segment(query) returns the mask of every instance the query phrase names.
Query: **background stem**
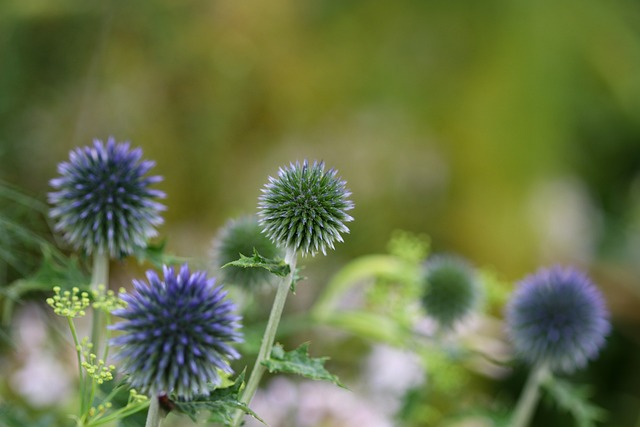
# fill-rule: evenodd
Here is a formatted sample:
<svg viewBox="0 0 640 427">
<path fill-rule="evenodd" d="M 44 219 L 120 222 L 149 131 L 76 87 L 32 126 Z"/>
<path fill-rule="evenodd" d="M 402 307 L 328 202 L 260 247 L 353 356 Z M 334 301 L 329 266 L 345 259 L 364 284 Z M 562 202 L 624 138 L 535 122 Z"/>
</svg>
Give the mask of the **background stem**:
<svg viewBox="0 0 640 427">
<path fill-rule="evenodd" d="M 540 385 L 549 373 L 548 366 L 544 363 L 540 363 L 535 365 L 530 373 L 521 396 L 515 409 L 510 427 L 524 427 L 528 426 L 532 415 L 540 396 Z"/>
</svg>

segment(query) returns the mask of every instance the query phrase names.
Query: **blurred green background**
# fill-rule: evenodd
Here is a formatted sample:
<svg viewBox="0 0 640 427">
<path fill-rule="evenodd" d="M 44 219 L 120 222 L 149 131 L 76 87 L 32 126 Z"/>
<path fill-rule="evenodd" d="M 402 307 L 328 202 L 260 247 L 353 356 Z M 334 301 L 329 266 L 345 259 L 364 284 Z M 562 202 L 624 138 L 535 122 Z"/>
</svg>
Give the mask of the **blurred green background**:
<svg viewBox="0 0 640 427">
<path fill-rule="evenodd" d="M 622 402 L 618 426 L 638 418 L 640 378 L 640 160 L 640 2 L 631 0 L 456 1 L 406 0 L 382 2 L 355 0 L 212 1 L 199 0 L 142 2 L 59 0 L 7 0 L 0 2 L 0 178 L 44 202 L 58 162 L 68 159 L 69 149 L 111 136 L 143 148 L 146 157 L 157 162 L 154 172 L 166 178 L 158 187 L 168 193 L 166 223 L 160 231 L 172 253 L 205 258 L 217 229 L 231 216 L 255 212 L 260 188 L 283 165 L 306 158 L 323 160 L 346 180 L 356 206 L 350 234 L 327 259 L 306 260 L 322 278 L 358 255 L 383 251 L 393 229 L 430 234 L 435 252 L 455 252 L 514 281 L 542 265 L 571 262 L 589 271 L 605 292 L 615 325 L 612 348 L 599 374 L 612 390 L 610 400 Z"/>
</svg>

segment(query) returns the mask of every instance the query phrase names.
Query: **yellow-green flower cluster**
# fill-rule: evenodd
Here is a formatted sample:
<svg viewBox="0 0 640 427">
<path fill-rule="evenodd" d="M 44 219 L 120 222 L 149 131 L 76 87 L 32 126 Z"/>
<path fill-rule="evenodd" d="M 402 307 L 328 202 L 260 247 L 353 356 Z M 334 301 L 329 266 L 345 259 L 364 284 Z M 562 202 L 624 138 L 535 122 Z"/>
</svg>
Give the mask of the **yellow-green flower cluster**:
<svg viewBox="0 0 640 427">
<path fill-rule="evenodd" d="M 139 392 L 135 389 L 130 389 L 129 394 L 128 405 L 134 403 L 144 402 L 145 401 L 149 399 L 146 395 L 138 393 Z"/>
<path fill-rule="evenodd" d="M 114 309 L 126 308 L 127 304 L 118 295 L 126 292 L 125 288 L 120 288 L 117 295 L 112 289 L 106 289 L 105 285 L 100 284 L 97 288 L 97 290 L 92 290 L 92 295 L 94 301 L 92 305 L 94 309 L 99 309 L 107 313 L 111 313 Z"/>
<path fill-rule="evenodd" d="M 91 407 L 89 410 L 89 417 L 92 417 L 101 416 L 106 413 L 106 411 L 112 407 L 112 403 L 110 402 L 106 402 L 106 403 L 98 405 L 97 407 Z"/>
<path fill-rule="evenodd" d="M 93 378 L 97 384 L 101 384 L 114 378 L 112 373 L 115 369 L 115 365 L 106 365 L 104 360 L 100 359 L 96 360 L 97 356 L 93 353 L 85 354 L 85 360 L 82 364 L 82 367 L 84 367 L 89 377 Z"/>
<path fill-rule="evenodd" d="M 47 304 L 53 308 L 55 313 L 61 316 L 71 318 L 81 317 L 85 315 L 85 308 L 90 305 L 89 293 L 85 292 L 80 292 L 79 288 L 73 287 L 71 291 L 67 290 L 63 292 L 59 286 L 53 287 L 54 296 L 46 300 Z"/>
</svg>

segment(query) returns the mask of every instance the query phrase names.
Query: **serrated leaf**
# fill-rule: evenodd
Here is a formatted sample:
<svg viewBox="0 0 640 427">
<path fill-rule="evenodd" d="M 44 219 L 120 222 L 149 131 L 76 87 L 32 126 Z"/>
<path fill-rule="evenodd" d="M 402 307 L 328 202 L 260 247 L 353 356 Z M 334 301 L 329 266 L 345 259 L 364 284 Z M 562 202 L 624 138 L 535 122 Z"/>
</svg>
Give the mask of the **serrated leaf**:
<svg viewBox="0 0 640 427">
<path fill-rule="evenodd" d="M 309 342 L 301 344 L 297 349 L 287 352 L 284 349 L 281 344 L 275 344 L 273 348 L 269 359 L 261 363 L 268 369 L 270 373 L 288 373 L 300 375 L 306 378 L 317 380 L 323 380 L 331 382 L 343 388 L 344 386 L 337 377 L 326 370 L 324 363 L 330 358 L 326 357 L 314 358 L 309 357 L 308 352 Z"/>
<path fill-rule="evenodd" d="M 574 418 L 578 426 L 583 427 L 594 427 L 598 421 L 602 421 L 606 416 L 605 410 L 589 402 L 588 399 L 591 393 L 589 386 L 571 384 L 570 382 L 550 376 L 542 385 L 553 403 L 560 408 L 570 413 Z"/>
<path fill-rule="evenodd" d="M 263 268 L 280 277 L 286 277 L 290 272 L 290 266 L 281 259 L 271 259 L 261 256 L 255 249 L 252 257 L 248 257 L 240 253 L 240 259 L 225 264 L 222 268 L 229 266 L 233 266 L 245 268 Z"/>
<path fill-rule="evenodd" d="M 235 412 L 240 410 L 266 425 L 262 419 L 244 403 L 240 401 L 240 392 L 244 383 L 244 373 L 243 371 L 229 387 L 213 388 L 208 396 L 198 396 L 187 402 L 175 401 L 173 402 L 178 410 L 188 416 L 195 422 L 200 412 L 205 411 L 209 412 L 207 419 L 210 422 L 220 423 L 225 426 L 232 426 Z"/>
</svg>

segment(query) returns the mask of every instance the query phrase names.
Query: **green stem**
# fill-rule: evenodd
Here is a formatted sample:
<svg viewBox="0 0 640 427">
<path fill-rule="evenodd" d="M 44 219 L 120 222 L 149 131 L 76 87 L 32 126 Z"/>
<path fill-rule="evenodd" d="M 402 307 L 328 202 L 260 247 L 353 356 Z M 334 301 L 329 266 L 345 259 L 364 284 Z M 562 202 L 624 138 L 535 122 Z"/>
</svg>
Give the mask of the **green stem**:
<svg viewBox="0 0 640 427">
<path fill-rule="evenodd" d="M 550 373 L 547 364 L 543 363 L 536 364 L 530 373 L 521 396 L 515 409 L 510 427 L 524 427 L 528 426 L 531 418 L 540 396 L 540 385 Z"/>
<path fill-rule="evenodd" d="M 103 285 L 107 286 L 108 279 L 109 273 L 109 258 L 108 254 L 94 253 L 93 263 L 92 278 L 91 284 L 92 290 L 97 290 L 98 285 Z"/>
<path fill-rule="evenodd" d="M 105 340 L 105 347 L 104 347 L 102 359 L 105 363 L 106 365 L 109 352 L 109 346 L 108 344 L 110 336 L 109 326 L 111 323 L 111 317 L 109 313 L 105 313 L 104 321 L 104 329 L 106 333 Z"/>
<path fill-rule="evenodd" d="M 331 316 L 344 293 L 348 291 L 351 287 L 361 284 L 362 280 L 374 277 L 387 275 L 392 276 L 396 276 L 407 270 L 406 263 L 399 260 L 396 257 L 388 255 L 368 255 L 352 261 L 335 274 L 331 280 L 327 283 L 322 292 L 315 302 L 311 310 L 312 317 L 316 319 L 325 319 Z"/>
<path fill-rule="evenodd" d="M 98 291 L 98 286 L 101 285 L 108 286 L 109 268 L 109 257 L 107 253 L 103 254 L 95 252 L 93 260 L 93 264 L 91 286 L 92 291 Z M 92 352 L 98 356 L 101 343 L 101 335 L 103 319 L 102 318 L 102 312 L 99 310 L 94 310 L 93 315 L 91 339 L 93 346 Z"/>
<path fill-rule="evenodd" d="M 86 410 L 85 397 L 86 399 L 85 392 L 86 382 L 83 375 L 82 362 L 82 351 L 73 320 L 71 317 L 67 317 L 68 323 L 70 328 L 76 351 L 77 356 L 79 376 L 80 392 L 80 417 L 84 416 Z"/>
<path fill-rule="evenodd" d="M 260 349 L 248 382 L 240 400 L 247 405 L 249 405 L 259 385 L 261 379 L 266 369 L 262 362 L 266 361 L 270 356 L 278 327 L 295 272 L 297 257 L 297 252 L 292 248 L 287 248 L 285 259 L 290 268 L 290 273 L 280 281 L 265 331 L 263 337 Z M 235 427 L 239 427 L 245 414 L 239 409 L 235 415 L 233 425 Z"/>
<path fill-rule="evenodd" d="M 150 404 L 150 400 L 140 401 L 134 401 L 130 399 L 127 405 L 116 410 L 104 414 L 98 417 L 93 418 L 88 425 L 89 426 L 93 427 L 109 423 L 115 421 L 123 419 L 135 413 L 147 408 Z M 111 402 L 114 397 L 120 390 L 120 386 L 116 386 L 111 391 L 103 400 L 103 402 Z"/>
<path fill-rule="evenodd" d="M 128 406 L 111 413 L 103 418 L 93 421 L 89 425 L 92 427 L 103 425 L 111 422 L 121 420 L 146 408 L 150 405 L 148 401 L 143 404 L 142 403 L 138 404 L 132 407 Z"/>
<path fill-rule="evenodd" d="M 160 427 L 161 418 L 159 400 L 157 396 L 151 396 L 149 408 L 146 421 L 145 427 Z"/>
</svg>

